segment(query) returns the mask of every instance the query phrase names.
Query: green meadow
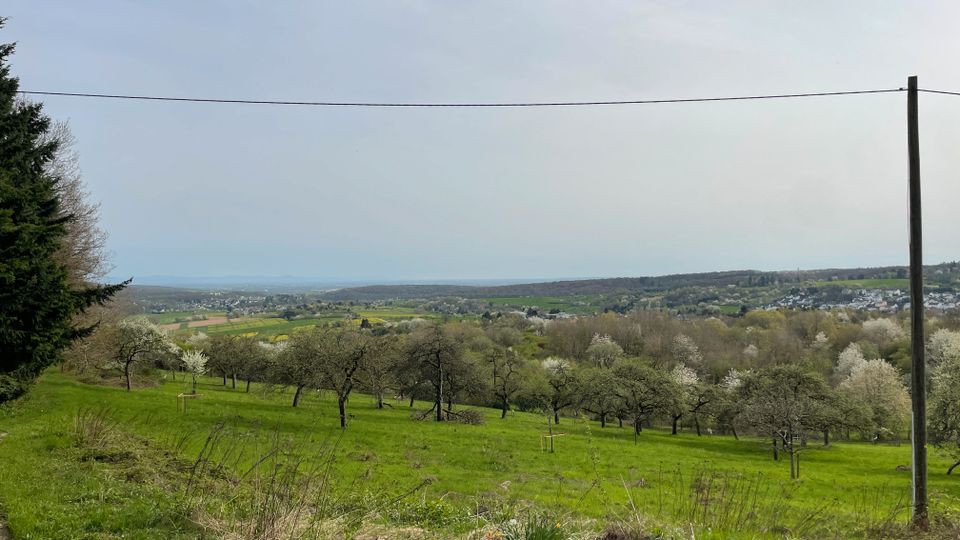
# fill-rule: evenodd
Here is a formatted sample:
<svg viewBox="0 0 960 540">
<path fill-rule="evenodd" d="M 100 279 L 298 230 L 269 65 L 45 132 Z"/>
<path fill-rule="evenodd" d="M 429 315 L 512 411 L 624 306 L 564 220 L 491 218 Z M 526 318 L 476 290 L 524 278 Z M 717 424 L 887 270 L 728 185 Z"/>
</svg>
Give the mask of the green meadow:
<svg viewBox="0 0 960 540">
<path fill-rule="evenodd" d="M 220 386 L 220 379 L 204 378 L 186 413 L 179 411 L 177 395 L 190 389 L 182 378 L 128 392 L 116 386 L 86 384 L 51 369 L 27 397 L 0 410 L 0 505 L 16 538 L 108 538 L 197 537 L 196 511 L 182 494 L 175 478 L 201 455 L 213 426 L 220 424 L 243 451 L 227 462 L 225 475 L 240 475 L 272 441 L 283 439 L 307 460 L 331 454 L 330 469 L 344 500 L 390 499 L 400 510 L 373 518 L 387 525 L 418 525 L 440 538 L 466 534 L 484 520 L 526 511 L 547 515 L 569 530 L 601 530 L 607 522 L 641 522 L 662 536 L 731 538 L 800 537 L 823 538 L 872 536 L 878 528 L 905 522 L 909 514 L 910 446 L 837 441 L 825 448 L 813 439 L 801 452 L 801 479 L 790 481 L 788 460 L 773 461 L 768 440 L 687 433 L 674 436 L 661 429 L 645 429 L 636 439 L 630 428 L 606 427 L 584 419 L 564 418 L 554 428 L 554 453 L 543 451 L 541 437 L 549 429 L 540 414 L 513 412 L 501 420 L 497 409 L 478 409 L 486 421 L 481 425 L 419 421 L 404 402 L 392 400 L 388 408 L 377 410 L 371 397 L 355 393 L 349 401 L 350 426 L 339 430 L 335 398 L 327 393 L 312 391 L 297 409 L 290 406 L 292 393 L 255 385 L 249 393 Z M 77 411 L 99 411 L 117 431 L 133 437 L 132 448 L 102 460 L 77 444 Z M 934 511 L 943 514 L 960 509 L 960 479 L 944 474 L 950 462 L 931 451 L 930 486 Z M 174 470 L 172 481 L 162 471 Z"/>
</svg>

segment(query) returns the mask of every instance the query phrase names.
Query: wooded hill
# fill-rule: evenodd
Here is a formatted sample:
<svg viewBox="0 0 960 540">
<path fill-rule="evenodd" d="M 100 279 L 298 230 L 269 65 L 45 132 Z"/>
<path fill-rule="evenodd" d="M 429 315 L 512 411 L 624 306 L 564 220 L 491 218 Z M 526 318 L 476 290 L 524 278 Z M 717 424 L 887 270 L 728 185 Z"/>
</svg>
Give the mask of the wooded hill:
<svg viewBox="0 0 960 540">
<path fill-rule="evenodd" d="M 825 269 L 767 272 L 747 270 L 666 275 L 644 277 L 571 280 L 537 283 L 489 286 L 445 285 L 377 285 L 345 288 L 325 293 L 321 296 L 327 300 L 364 302 L 393 299 L 420 299 L 442 297 L 484 298 L 489 297 L 601 295 L 664 291 L 685 287 L 714 287 L 721 286 L 754 287 L 792 283 L 880 279 L 901 279 L 907 277 L 907 266 L 888 266 L 871 268 Z M 945 285 L 957 281 L 960 277 L 958 263 L 950 262 L 925 267 L 926 279 L 941 282 Z"/>
</svg>

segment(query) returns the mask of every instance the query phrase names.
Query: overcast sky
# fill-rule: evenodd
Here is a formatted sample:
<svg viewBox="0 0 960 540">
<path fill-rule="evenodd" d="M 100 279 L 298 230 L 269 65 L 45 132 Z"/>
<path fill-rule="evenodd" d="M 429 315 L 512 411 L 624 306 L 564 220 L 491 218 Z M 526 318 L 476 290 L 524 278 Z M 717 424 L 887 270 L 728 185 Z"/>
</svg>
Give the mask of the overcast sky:
<svg viewBox="0 0 960 540">
<path fill-rule="evenodd" d="M 79 143 L 83 174 L 102 215 L 118 276 L 288 275 L 376 280 L 650 275 L 694 271 L 870 266 L 907 263 L 906 94 L 716 103 L 534 109 L 348 109 L 110 101 L 61 97 L 43 98 L 48 115 L 70 121 Z M 207 1 L 124 2 L 7 0 L 2 10 L 9 19 L 0 39 L 19 42 L 12 64 L 23 89 L 253 99 L 355 101 L 520 101 L 653 99 L 905 87 L 907 75 L 919 75 L 921 87 L 960 90 L 960 5 L 953 2 L 758 2 L 406 1 L 297 2 Z M 960 97 L 920 95 L 926 263 L 960 259 Z"/>
</svg>

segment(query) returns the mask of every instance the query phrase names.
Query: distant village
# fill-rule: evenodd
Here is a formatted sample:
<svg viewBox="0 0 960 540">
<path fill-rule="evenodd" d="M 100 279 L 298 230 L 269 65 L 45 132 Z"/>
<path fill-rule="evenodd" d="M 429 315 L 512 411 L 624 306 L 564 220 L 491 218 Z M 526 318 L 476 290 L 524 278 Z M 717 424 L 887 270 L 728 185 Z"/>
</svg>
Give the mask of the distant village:
<svg viewBox="0 0 960 540">
<path fill-rule="evenodd" d="M 827 310 L 841 308 L 892 313 L 910 308 L 909 291 L 898 289 L 841 289 L 837 292 L 816 288 L 794 289 L 774 302 L 765 306 L 765 309 L 787 308 L 792 309 L 816 309 Z M 944 311 L 957 308 L 960 303 L 960 294 L 951 291 L 939 292 L 929 292 L 924 295 L 924 305 L 925 309 Z"/>
</svg>

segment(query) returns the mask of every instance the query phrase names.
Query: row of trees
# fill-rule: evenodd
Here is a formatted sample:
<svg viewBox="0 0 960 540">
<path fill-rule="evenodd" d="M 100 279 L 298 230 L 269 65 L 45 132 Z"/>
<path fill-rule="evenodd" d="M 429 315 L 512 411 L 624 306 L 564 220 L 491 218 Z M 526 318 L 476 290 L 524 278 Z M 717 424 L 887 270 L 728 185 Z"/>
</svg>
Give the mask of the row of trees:
<svg viewBox="0 0 960 540">
<path fill-rule="evenodd" d="M 151 332 L 138 331 L 158 345 L 145 354 L 116 340 L 113 358 L 129 374 L 129 358 L 148 360 L 145 364 L 181 370 L 180 350 L 199 350 L 208 360 L 205 368 L 223 377 L 223 384 L 262 382 L 266 388 L 292 388 L 292 404 L 297 407 L 308 390 L 331 390 L 337 397 L 341 426 L 349 424 L 348 405 L 354 390 L 372 394 L 378 407 L 392 406 L 390 397 L 407 401 L 411 409 L 417 399 L 432 404 L 422 415 L 444 422 L 464 413 L 457 403 L 498 407 L 504 417 L 512 408 L 543 412 L 558 424 L 564 415 L 584 415 L 606 425 L 629 425 L 637 436 L 650 424 L 666 425 L 675 433 L 686 427 L 698 433 L 752 433 L 771 437 L 775 458 L 785 452 L 793 459 L 798 446 L 813 438 L 859 438 L 874 441 L 897 440 L 909 434 L 910 403 L 905 373 L 895 365 L 906 338 L 901 321 L 891 318 L 865 318 L 857 313 L 765 312 L 740 318 L 686 320 L 647 311 L 629 316 L 604 315 L 543 325 L 528 318 L 504 316 L 472 321 L 446 322 L 406 321 L 398 325 L 367 328 L 346 324 L 295 333 L 287 342 L 267 343 L 243 336 L 195 336 L 175 347 L 155 326 Z M 930 440 L 960 457 L 960 402 L 954 390 L 960 380 L 960 333 L 950 316 L 929 321 L 928 360 L 931 366 Z M 787 335 L 802 343 L 795 356 L 772 357 Z M 150 323 L 128 321 L 110 328 L 134 337 L 133 327 Z M 567 357 L 556 354 L 561 350 L 573 351 Z M 601 331 L 586 336 L 584 329 Z"/>
<path fill-rule="evenodd" d="M 298 332 L 287 341 L 272 345 L 243 336 L 194 336 L 178 349 L 201 351 L 209 360 L 205 366 L 236 388 L 238 378 L 249 388 L 252 381 L 293 389 L 292 405 L 298 407 L 306 390 L 323 388 L 336 394 L 341 427 L 348 426 L 348 401 L 355 389 L 374 395 L 377 407 L 389 406 L 387 396 L 433 403 L 427 413 L 440 422 L 461 414 L 453 408 L 460 403 L 499 407 L 503 417 L 513 408 L 542 411 L 559 424 L 563 415 L 588 415 L 605 427 L 612 421 L 630 425 L 638 436 L 644 427 L 660 421 L 677 433 L 685 424 L 700 435 L 709 430 L 735 434 L 743 430 L 775 437 L 774 447 L 793 455 L 796 442 L 820 435 L 828 445 L 831 435 L 849 437 L 854 433 L 875 441 L 905 436 L 909 414 L 909 398 L 899 370 L 884 359 L 866 359 L 859 345 L 852 342 L 837 356 L 831 377 L 825 377 L 795 362 L 742 370 L 730 369 L 720 377 L 710 376 L 704 351 L 687 334 L 674 335 L 669 368 L 650 357 L 629 355 L 611 335 L 593 335 L 580 360 L 542 355 L 549 340 L 522 320 L 505 318 L 498 321 L 405 324 L 391 330 L 333 326 Z M 158 328 L 141 319 L 119 324 L 115 357 L 129 379 L 131 359 L 152 359 L 154 366 L 177 369 L 177 350 Z"/>
</svg>

